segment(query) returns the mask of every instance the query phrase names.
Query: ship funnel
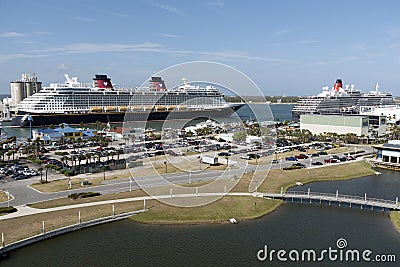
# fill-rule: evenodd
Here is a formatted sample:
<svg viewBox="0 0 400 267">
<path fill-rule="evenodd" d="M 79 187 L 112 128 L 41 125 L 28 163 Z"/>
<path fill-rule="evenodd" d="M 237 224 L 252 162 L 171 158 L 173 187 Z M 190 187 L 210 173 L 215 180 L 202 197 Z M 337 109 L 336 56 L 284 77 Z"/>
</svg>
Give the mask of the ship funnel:
<svg viewBox="0 0 400 267">
<path fill-rule="evenodd" d="M 334 85 L 334 89 L 335 91 L 339 91 L 339 88 L 342 88 L 342 80 L 341 79 L 337 79 L 335 84 Z"/>
<path fill-rule="evenodd" d="M 113 89 L 112 82 L 111 84 L 111 79 L 107 77 L 107 75 L 96 74 L 94 79 L 93 80 L 95 89 L 96 88 L 109 89 Z"/>
</svg>

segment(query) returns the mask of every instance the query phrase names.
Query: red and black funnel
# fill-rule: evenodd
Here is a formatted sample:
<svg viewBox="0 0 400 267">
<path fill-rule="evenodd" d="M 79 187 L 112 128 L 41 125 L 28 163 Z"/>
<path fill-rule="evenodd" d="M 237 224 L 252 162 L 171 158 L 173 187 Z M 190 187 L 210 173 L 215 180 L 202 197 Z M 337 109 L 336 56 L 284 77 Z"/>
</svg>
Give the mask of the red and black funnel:
<svg viewBox="0 0 400 267">
<path fill-rule="evenodd" d="M 337 79 L 335 84 L 334 85 L 334 89 L 335 91 L 339 91 L 339 88 L 342 88 L 342 80 L 341 79 Z"/>
</svg>

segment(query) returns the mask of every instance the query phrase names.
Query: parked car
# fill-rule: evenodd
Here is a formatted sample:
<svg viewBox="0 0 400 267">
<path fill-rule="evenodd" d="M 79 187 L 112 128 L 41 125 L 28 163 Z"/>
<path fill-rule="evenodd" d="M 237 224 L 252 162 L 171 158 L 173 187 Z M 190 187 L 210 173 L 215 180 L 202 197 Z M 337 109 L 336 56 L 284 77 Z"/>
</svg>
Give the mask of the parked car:
<svg viewBox="0 0 400 267">
<path fill-rule="evenodd" d="M 337 159 L 331 158 L 329 159 L 325 159 L 324 162 L 327 163 L 336 163 L 340 161 Z"/>
<path fill-rule="evenodd" d="M 321 151 L 317 153 L 320 155 L 328 155 L 326 151 Z"/>
<path fill-rule="evenodd" d="M 302 163 L 295 163 L 291 165 L 294 166 L 298 166 L 296 167 L 306 168 L 306 165 Z"/>
<path fill-rule="evenodd" d="M 315 162 L 312 162 L 311 165 L 323 165 L 323 163 L 319 161 Z"/>
<path fill-rule="evenodd" d="M 304 154 L 300 154 L 295 156 L 297 159 L 307 159 L 308 157 L 308 156 Z"/>
<path fill-rule="evenodd" d="M 295 161 L 299 160 L 295 157 L 291 156 L 292 157 L 287 157 L 285 158 L 287 162 L 288 161 Z"/>
</svg>

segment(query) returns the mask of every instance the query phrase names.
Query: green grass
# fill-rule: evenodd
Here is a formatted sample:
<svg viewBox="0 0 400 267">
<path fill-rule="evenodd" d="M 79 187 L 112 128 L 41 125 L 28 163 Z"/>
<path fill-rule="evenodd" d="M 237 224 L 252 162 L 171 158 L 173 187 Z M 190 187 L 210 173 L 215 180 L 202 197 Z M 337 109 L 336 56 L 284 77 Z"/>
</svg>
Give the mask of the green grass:
<svg viewBox="0 0 400 267">
<path fill-rule="evenodd" d="M 390 218 L 394 226 L 400 234 L 400 211 L 392 211 L 390 215 Z"/>
<path fill-rule="evenodd" d="M 234 218 L 239 221 L 250 219 L 255 219 L 271 212 L 281 205 L 282 201 L 278 200 L 272 200 L 268 199 L 242 196 L 227 196 L 229 197 L 224 197 L 210 204 L 194 208 L 178 207 L 172 206 L 162 203 L 158 203 L 145 212 L 131 217 L 130 219 L 141 223 L 164 224 L 188 224 L 211 223 L 228 223 L 230 218 Z"/>
<path fill-rule="evenodd" d="M 337 165 L 325 166 L 320 168 L 287 170 L 273 169 L 268 174 L 263 172 L 250 173 L 244 174 L 233 191 L 238 192 L 248 192 L 249 184 L 254 175 L 259 180 L 265 178 L 264 182 L 258 187 L 259 192 L 266 191 L 280 191 L 282 186 L 285 191 L 290 187 L 295 186 L 297 181 L 298 181 L 304 184 L 319 181 L 325 181 L 344 180 L 362 177 L 375 174 L 375 172 L 368 163 L 360 161 Z"/>
<path fill-rule="evenodd" d="M 5 192 L 1 190 L 0 191 L 0 202 L 4 202 L 7 201 L 7 196 Z"/>
</svg>

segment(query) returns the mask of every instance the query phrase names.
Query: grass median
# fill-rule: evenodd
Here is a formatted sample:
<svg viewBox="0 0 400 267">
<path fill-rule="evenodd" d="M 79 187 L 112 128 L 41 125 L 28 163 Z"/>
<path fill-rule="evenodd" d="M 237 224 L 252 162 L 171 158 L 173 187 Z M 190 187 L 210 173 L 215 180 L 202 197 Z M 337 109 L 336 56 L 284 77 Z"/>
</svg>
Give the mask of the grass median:
<svg viewBox="0 0 400 267">
<path fill-rule="evenodd" d="M 71 189 L 74 190 L 75 189 L 88 188 L 101 185 L 104 180 L 113 180 L 128 179 L 133 175 L 136 177 L 142 177 L 154 175 L 172 174 L 175 173 L 184 172 L 189 167 L 183 166 L 184 168 L 168 163 L 166 168 L 164 164 L 158 163 L 151 166 L 136 168 L 131 169 L 131 170 L 126 169 L 122 171 L 118 170 L 114 172 L 109 172 L 93 174 L 89 174 L 84 177 L 86 178 L 70 178 L 71 184 Z M 56 192 L 69 190 L 68 179 L 66 178 L 57 180 L 53 180 L 46 183 L 37 182 L 30 185 L 33 188 L 41 192 Z M 201 164 L 203 170 L 210 170 L 223 171 L 227 169 L 227 165 L 220 164 L 216 165 Z M 89 185 L 82 186 L 81 182 L 86 179 L 89 183 Z M 229 168 L 233 170 L 239 167 L 232 165 Z M 194 169 L 193 172 L 200 171 Z M 131 176 L 130 170 L 132 174 Z"/>
<path fill-rule="evenodd" d="M 390 214 L 390 218 L 394 226 L 399 233 L 400 233 L 400 211 L 392 211 Z"/>
<path fill-rule="evenodd" d="M 268 199 L 242 196 L 226 196 L 210 204 L 193 208 L 171 206 L 163 203 L 159 203 L 146 212 L 130 217 L 130 219 L 142 223 L 165 224 L 189 224 L 212 223 L 228 223 L 230 218 L 234 218 L 240 221 L 241 220 L 253 219 L 258 218 L 275 210 L 283 201 L 277 200 L 272 200 Z"/>
<path fill-rule="evenodd" d="M 264 172 L 248 173 L 243 175 L 240 181 L 233 191 L 238 192 L 247 192 L 249 188 L 249 184 L 254 175 L 258 180 L 264 179 L 264 181 L 258 188 L 259 192 L 266 191 L 280 191 L 282 186 L 285 192 L 289 188 L 296 185 L 296 182 L 300 182 L 303 184 L 319 181 L 324 181 L 345 180 L 376 174 L 369 164 L 363 161 L 352 162 L 347 163 L 308 169 L 307 168 L 290 170 L 274 169 L 270 170 L 268 174 Z"/>
</svg>

